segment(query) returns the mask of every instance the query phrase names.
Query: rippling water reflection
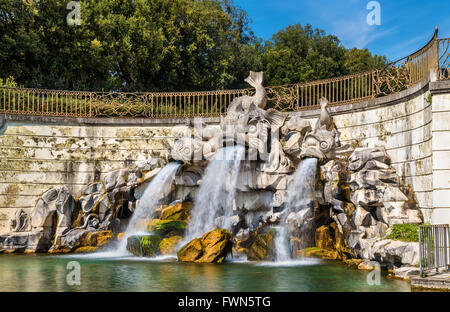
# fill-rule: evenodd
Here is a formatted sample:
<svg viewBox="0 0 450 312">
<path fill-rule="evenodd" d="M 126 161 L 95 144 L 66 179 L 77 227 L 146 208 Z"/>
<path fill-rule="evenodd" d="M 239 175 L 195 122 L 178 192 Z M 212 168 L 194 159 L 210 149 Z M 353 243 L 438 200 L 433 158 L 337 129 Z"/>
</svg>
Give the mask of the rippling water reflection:
<svg viewBox="0 0 450 312">
<path fill-rule="evenodd" d="M 240 261 L 219 265 L 179 263 L 172 257 L 154 259 L 130 257 L 115 258 L 99 257 L 95 254 L 87 255 L 52 256 L 46 255 L 0 255 L 0 291 L 410 291 L 409 283 L 385 278 L 382 271 L 381 285 L 369 286 L 366 281 L 367 272 L 359 271 L 341 264 L 312 260 L 292 261 L 288 263 L 276 265 L 272 263 L 244 263 Z M 81 286 L 70 286 L 66 284 L 67 263 L 75 260 L 81 264 Z"/>
</svg>

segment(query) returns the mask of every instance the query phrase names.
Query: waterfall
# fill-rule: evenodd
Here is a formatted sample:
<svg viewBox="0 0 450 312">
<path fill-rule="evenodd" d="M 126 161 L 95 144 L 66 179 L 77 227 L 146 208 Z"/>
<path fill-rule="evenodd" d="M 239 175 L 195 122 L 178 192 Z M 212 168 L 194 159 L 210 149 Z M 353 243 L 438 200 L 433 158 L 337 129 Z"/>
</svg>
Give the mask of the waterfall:
<svg viewBox="0 0 450 312">
<path fill-rule="evenodd" d="M 138 222 L 143 219 L 150 218 L 155 209 L 160 205 L 162 199 L 170 193 L 173 180 L 180 164 L 176 162 L 171 162 L 164 167 L 153 179 L 147 186 L 138 202 L 136 209 L 133 214 L 122 239 L 121 240 L 117 250 L 119 254 L 126 254 L 126 248 L 127 238 L 132 235 L 138 234 L 139 230 L 137 228 Z"/>
<path fill-rule="evenodd" d="M 245 155 L 245 148 L 239 145 L 222 148 L 218 150 L 208 165 L 203 176 L 201 184 L 196 193 L 194 203 L 194 207 L 191 213 L 191 219 L 188 225 L 185 238 L 182 242 L 188 242 L 194 238 L 199 237 L 205 233 L 216 228 L 215 219 L 220 216 L 228 217 L 232 215 L 233 203 L 235 198 L 237 179 L 241 162 Z M 225 222 L 220 227 L 229 229 L 230 225 Z"/>
<path fill-rule="evenodd" d="M 276 234 L 274 242 L 276 254 L 275 259 L 276 263 L 289 263 L 291 256 L 290 236 L 285 220 L 290 212 L 296 212 L 302 209 L 307 209 L 310 203 L 315 198 L 314 193 L 317 168 L 317 158 L 305 158 L 300 163 L 289 184 L 286 196 L 285 207 L 286 211 L 280 226 L 276 227 Z"/>
<path fill-rule="evenodd" d="M 290 260 L 291 258 L 291 250 L 290 246 L 289 235 L 286 227 L 284 226 L 278 226 L 273 228 L 276 230 L 275 241 L 274 239 L 276 255 L 275 256 L 275 261 L 278 262 L 285 262 Z"/>
<path fill-rule="evenodd" d="M 301 208 L 305 207 L 315 198 L 314 194 L 316 174 L 317 170 L 317 164 L 318 160 L 315 158 L 305 158 L 300 162 L 299 166 L 294 174 L 292 179 L 288 187 L 285 204 L 285 209 L 296 212 Z"/>
</svg>

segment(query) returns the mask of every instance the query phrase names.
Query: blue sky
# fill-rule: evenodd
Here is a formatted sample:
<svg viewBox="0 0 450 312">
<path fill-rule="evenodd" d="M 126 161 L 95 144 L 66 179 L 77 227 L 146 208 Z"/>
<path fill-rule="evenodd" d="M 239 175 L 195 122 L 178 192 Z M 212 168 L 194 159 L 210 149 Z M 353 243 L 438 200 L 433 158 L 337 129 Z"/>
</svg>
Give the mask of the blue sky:
<svg viewBox="0 0 450 312">
<path fill-rule="evenodd" d="M 367 14 L 370 12 L 366 7 L 371 0 L 235 0 L 235 3 L 247 12 L 252 21 L 251 27 L 257 36 L 268 40 L 273 33 L 290 25 L 299 23 L 304 25 L 309 23 L 315 27 L 325 30 L 327 34 L 335 34 L 346 48 L 356 47 L 361 48 L 368 48 L 372 53 L 385 55 L 392 61 L 414 52 L 425 44 L 431 38 L 435 26 L 439 26 L 439 38 L 450 37 L 450 0 L 378 0 L 381 10 L 381 25 L 368 25 L 366 21 Z"/>
</svg>

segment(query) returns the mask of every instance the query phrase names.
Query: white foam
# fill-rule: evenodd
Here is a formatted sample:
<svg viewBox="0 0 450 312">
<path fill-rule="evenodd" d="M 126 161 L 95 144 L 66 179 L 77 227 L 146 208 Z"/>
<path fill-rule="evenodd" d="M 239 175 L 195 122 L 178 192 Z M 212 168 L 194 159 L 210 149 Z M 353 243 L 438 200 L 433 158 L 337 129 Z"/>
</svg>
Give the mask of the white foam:
<svg viewBox="0 0 450 312">
<path fill-rule="evenodd" d="M 301 258 L 299 259 L 295 259 L 283 261 L 273 262 L 266 261 L 264 262 L 255 262 L 254 264 L 257 266 L 279 267 L 283 267 L 302 266 L 310 266 L 319 265 L 323 263 L 320 259 L 306 258 Z"/>
</svg>

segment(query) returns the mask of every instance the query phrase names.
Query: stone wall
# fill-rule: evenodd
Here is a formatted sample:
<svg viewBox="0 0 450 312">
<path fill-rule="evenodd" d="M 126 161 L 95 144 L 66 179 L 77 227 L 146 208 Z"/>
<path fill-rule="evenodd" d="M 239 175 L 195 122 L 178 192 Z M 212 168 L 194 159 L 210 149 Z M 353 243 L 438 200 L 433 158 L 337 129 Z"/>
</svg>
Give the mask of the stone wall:
<svg viewBox="0 0 450 312">
<path fill-rule="evenodd" d="M 335 123 L 341 134 L 341 143 L 355 143 L 360 147 L 385 146 L 393 165 L 401 179 L 401 184 L 411 187 L 415 194 L 418 205 L 422 211 L 426 222 L 437 224 L 450 224 L 450 82 L 430 82 L 426 81 L 414 87 L 396 94 L 377 99 L 364 102 L 330 108 L 330 112 L 333 116 Z M 303 117 L 308 118 L 314 123 L 318 112 L 311 111 L 299 112 Z"/>
<path fill-rule="evenodd" d="M 356 112 L 334 115 L 335 123 L 341 133 L 341 144 L 356 143 L 358 147 L 366 147 L 385 146 L 388 153 L 391 158 L 392 165 L 396 170 L 401 179 L 401 184 L 410 186 L 414 191 L 420 207 L 424 213 L 425 218 L 429 219 L 430 210 L 433 206 L 432 194 L 433 188 L 432 135 L 432 124 L 431 103 L 429 99 L 430 93 L 426 92 L 411 99 L 399 103 Z"/>
<path fill-rule="evenodd" d="M 7 121 L 0 131 L 0 232 L 7 232 L 9 228 L 8 220 L 12 217 L 17 208 L 32 209 L 40 195 L 53 186 L 67 185 L 73 194 L 77 194 L 81 188 L 89 183 L 99 179 L 102 174 L 112 169 L 122 167 L 135 161 L 147 159 L 149 156 L 167 158 L 170 146 L 168 142 L 172 127 L 159 125 L 151 126 L 67 125 L 59 124 L 31 123 L 23 122 L 19 123 Z"/>
<path fill-rule="evenodd" d="M 103 172 L 128 165 L 134 161 L 147 159 L 149 156 L 167 158 L 170 148 L 169 141 L 173 126 L 187 123 L 182 119 L 175 120 L 109 119 L 102 120 L 28 116 L 0 115 L 0 211 L 0 233 L 9 231 L 8 221 L 13 215 L 17 208 L 32 209 L 39 196 L 52 186 L 67 185 L 74 194 L 88 183 L 99 179 Z M 418 204 L 424 213 L 426 220 L 435 223 L 450 223 L 450 82 L 430 82 L 426 81 L 405 91 L 369 101 L 333 107 L 329 109 L 341 134 L 341 143 L 355 142 L 362 147 L 385 146 L 392 160 L 392 164 L 401 178 L 401 183 L 410 186 L 414 190 Z M 306 110 L 297 113 L 310 120 L 314 124 L 319 114 L 319 110 Z M 210 124 L 218 123 L 218 118 L 205 120 Z"/>
<path fill-rule="evenodd" d="M 391 158 L 391 164 L 396 170 L 401 179 L 401 184 L 409 186 L 414 190 L 419 206 L 424 214 L 425 219 L 430 220 L 430 210 L 433 206 L 431 192 L 433 188 L 432 140 L 432 124 L 431 103 L 429 99 L 430 93 L 426 92 L 411 99 L 395 104 L 359 112 L 336 116 L 335 121 L 342 134 L 341 138 L 343 143 L 352 139 L 357 140 L 359 146 L 364 147 L 385 146 L 387 151 Z"/>
<path fill-rule="evenodd" d="M 432 142 L 431 146 L 433 158 L 432 166 L 433 168 L 433 184 L 432 199 L 433 207 L 432 223 L 439 224 L 450 224 L 450 83 L 435 83 L 431 85 L 432 101 L 431 107 L 432 123 L 431 129 L 432 133 Z"/>
</svg>

